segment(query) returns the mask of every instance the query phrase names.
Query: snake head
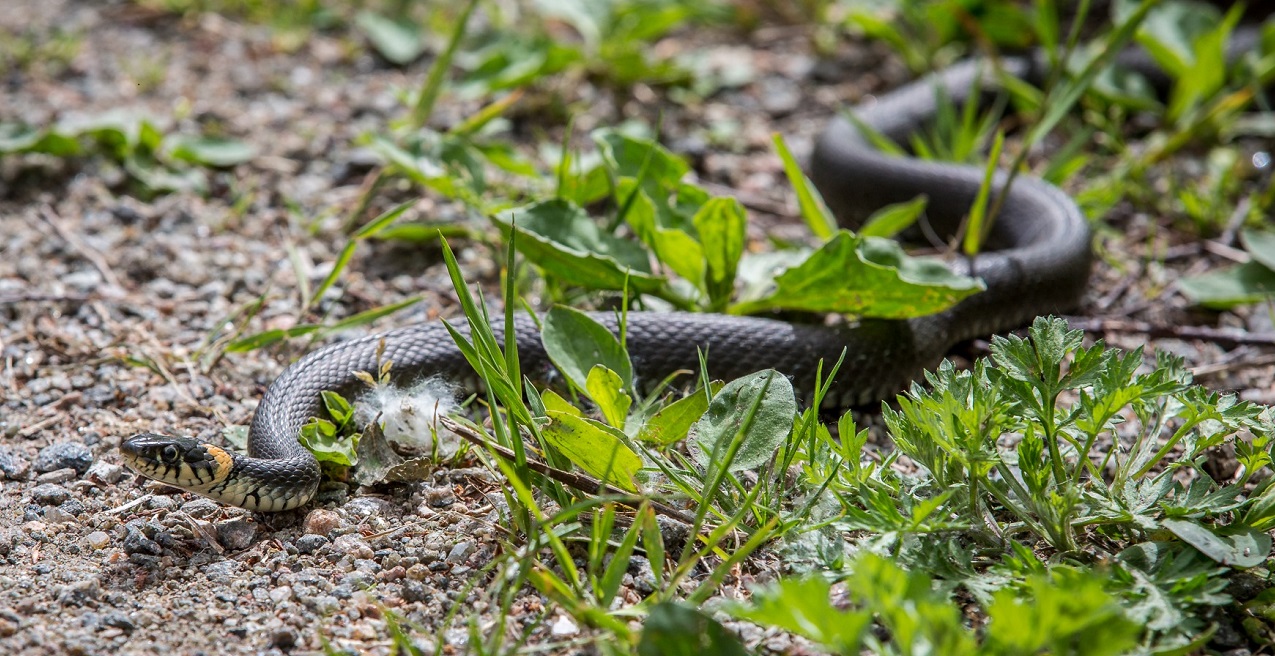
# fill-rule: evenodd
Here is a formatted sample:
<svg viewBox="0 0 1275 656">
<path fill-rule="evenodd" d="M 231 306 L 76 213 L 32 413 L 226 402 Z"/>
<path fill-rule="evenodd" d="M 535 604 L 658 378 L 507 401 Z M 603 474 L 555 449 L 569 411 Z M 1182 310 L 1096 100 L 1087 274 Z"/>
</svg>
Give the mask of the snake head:
<svg viewBox="0 0 1275 656">
<path fill-rule="evenodd" d="M 204 491 L 225 479 L 233 468 L 233 457 L 223 449 L 191 438 L 145 433 L 132 436 L 121 443 L 120 450 L 126 464 L 142 475 L 170 485 L 197 492 Z"/>
</svg>

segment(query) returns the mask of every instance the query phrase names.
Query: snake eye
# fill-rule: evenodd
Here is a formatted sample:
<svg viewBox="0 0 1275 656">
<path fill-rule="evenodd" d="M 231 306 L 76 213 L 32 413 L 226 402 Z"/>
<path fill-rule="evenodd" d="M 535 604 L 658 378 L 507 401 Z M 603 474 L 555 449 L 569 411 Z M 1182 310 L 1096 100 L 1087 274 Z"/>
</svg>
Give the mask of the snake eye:
<svg viewBox="0 0 1275 656">
<path fill-rule="evenodd" d="M 180 454 L 176 446 L 170 444 L 164 447 L 161 452 L 161 457 L 164 462 L 174 462 L 178 460 Z"/>
</svg>

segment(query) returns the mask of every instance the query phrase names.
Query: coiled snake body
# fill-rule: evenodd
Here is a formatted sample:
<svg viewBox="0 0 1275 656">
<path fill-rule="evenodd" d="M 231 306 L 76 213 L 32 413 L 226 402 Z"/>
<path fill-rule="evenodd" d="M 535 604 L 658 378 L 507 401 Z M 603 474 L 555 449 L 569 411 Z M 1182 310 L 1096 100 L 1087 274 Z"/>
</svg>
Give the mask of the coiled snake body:
<svg viewBox="0 0 1275 656">
<path fill-rule="evenodd" d="M 957 272 L 982 277 L 988 288 L 942 313 L 909 320 L 868 320 L 844 326 L 804 325 L 769 319 L 706 314 L 637 312 L 628 314 L 627 343 L 638 377 L 658 381 L 675 370 L 699 370 L 698 350 L 706 350 L 710 375 L 727 380 L 771 366 L 792 377 L 798 388 L 813 384 L 818 360 L 835 363 L 845 348 L 848 352 L 833 387 L 833 402 L 846 406 L 872 403 L 899 390 L 959 341 L 1016 327 L 1040 314 L 1064 311 L 1077 305 L 1087 283 L 1092 255 L 1088 224 L 1072 200 L 1053 185 L 1020 175 L 1010 188 L 983 252 L 970 267 L 964 262 L 952 263 Z M 320 390 L 333 390 L 349 395 L 361 387 L 353 372 L 376 370 L 380 341 L 399 381 L 438 374 L 454 380 L 473 377 L 472 371 L 442 324 L 430 322 L 331 345 L 309 354 L 288 368 L 270 387 L 252 419 L 246 458 L 194 439 L 147 434 L 131 437 L 120 446 L 126 461 L 144 475 L 227 503 L 259 511 L 285 511 L 305 504 L 315 495 L 321 475 L 315 458 L 296 440 L 303 423 L 321 412 Z M 818 139 L 810 164 L 811 177 L 841 222 L 853 226 L 877 208 L 926 194 L 928 227 L 944 239 L 954 234 L 975 198 L 984 174 L 980 168 L 885 156 L 850 122 L 837 118 Z M 901 144 L 935 112 L 937 86 L 959 104 L 976 92 L 979 63 L 970 61 L 898 89 L 854 110 L 861 122 Z M 525 317 L 515 320 L 516 342 L 526 372 L 550 367 L 533 321 Z M 1003 59 L 1002 64 L 1011 74 L 1030 79 L 1037 76 L 1031 59 Z M 615 317 L 608 312 L 592 316 L 615 331 Z"/>
</svg>

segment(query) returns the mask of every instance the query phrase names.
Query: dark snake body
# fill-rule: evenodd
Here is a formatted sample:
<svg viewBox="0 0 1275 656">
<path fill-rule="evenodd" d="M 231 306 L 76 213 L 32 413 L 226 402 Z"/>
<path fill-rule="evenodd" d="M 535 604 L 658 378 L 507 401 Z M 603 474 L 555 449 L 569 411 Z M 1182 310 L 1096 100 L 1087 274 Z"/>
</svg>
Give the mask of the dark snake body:
<svg viewBox="0 0 1275 656">
<path fill-rule="evenodd" d="M 953 262 L 953 270 L 982 277 L 988 288 L 940 314 L 907 320 L 868 320 L 844 326 L 804 325 L 769 319 L 690 313 L 628 313 L 627 339 L 637 377 L 657 382 L 676 370 L 699 371 L 699 350 L 706 351 L 710 375 L 728 380 L 768 367 L 788 374 L 799 390 L 812 387 L 820 359 L 829 367 L 847 350 L 832 390 L 832 403 L 844 406 L 862 405 L 892 395 L 934 364 L 957 342 L 1020 326 L 1037 315 L 1075 308 L 1086 287 L 1091 261 L 1090 233 L 1086 220 L 1068 195 L 1038 179 L 1020 175 L 1013 183 L 983 252 L 972 264 Z M 350 395 L 363 388 L 352 373 L 377 370 L 380 342 L 399 382 L 437 375 L 453 380 L 470 379 L 475 375 L 441 323 L 427 323 L 331 345 L 310 353 L 291 366 L 271 385 L 253 417 L 248 443 L 250 457 L 233 456 L 233 468 L 224 474 L 213 471 L 224 451 L 186 438 L 167 453 L 159 453 L 173 438 L 147 434 L 128 439 L 121 448 L 130 464 L 146 475 L 173 483 L 179 456 L 209 463 L 207 475 L 186 475 L 183 487 L 232 504 L 263 511 L 287 510 L 307 503 L 316 493 L 321 473 L 313 456 L 296 441 L 300 428 L 310 418 L 323 413 L 319 391 L 331 390 Z M 817 141 L 810 164 L 811 177 L 843 224 L 853 226 L 879 207 L 928 195 L 928 228 L 944 239 L 954 234 L 976 195 L 984 176 L 981 168 L 884 156 L 849 121 L 836 119 Z M 936 112 L 936 86 L 960 104 L 975 90 L 979 62 L 968 62 L 890 92 L 854 110 L 863 123 L 901 144 Z M 547 371 L 551 366 L 531 318 L 515 319 L 516 342 L 525 372 Z M 1029 80 L 1037 76 L 1030 59 L 1003 59 L 1001 63 L 1010 73 Z M 617 321 L 611 312 L 590 315 L 615 331 Z"/>
</svg>

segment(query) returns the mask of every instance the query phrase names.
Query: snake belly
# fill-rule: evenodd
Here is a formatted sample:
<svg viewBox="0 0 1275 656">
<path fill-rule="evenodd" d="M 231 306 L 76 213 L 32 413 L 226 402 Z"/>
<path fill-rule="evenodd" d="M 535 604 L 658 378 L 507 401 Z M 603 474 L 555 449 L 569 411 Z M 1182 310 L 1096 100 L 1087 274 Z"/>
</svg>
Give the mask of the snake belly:
<svg viewBox="0 0 1275 656">
<path fill-rule="evenodd" d="M 710 376 L 727 380 L 772 367 L 791 377 L 798 392 L 809 394 L 820 359 L 830 364 L 847 352 L 826 402 L 838 406 L 862 405 L 888 397 L 937 363 L 956 342 L 1021 326 L 1037 315 L 1069 310 L 1078 304 L 1087 284 L 1092 256 L 1089 225 L 1073 201 L 1059 189 L 1031 176 L 1019 175 L 1010 188 L 980 256 L 951 264 L 954 271 L 983 278 L 987 288 L 942 313 L 908 320 L 867 320 L 845 325 L 800 324 L 772 319 L 709 314 L 632 312 L 627 315 L 626 341 L 637 377 L 650 383 L 679 370 L 699 371 L 699 351 L 706 352 Z M 175 450 L 153 433 L 135 436 L 120 446 L 126 460 L 143 474 L 228 503 L 259 511 L 287 510 L 306 504 L 316 493 L 320 477 L 317 461 L 297 440 L 302 424 L 322 412 L 320 392 L 327 389 L 349 396 L 363 388 L 353 372 L 376 371 L 380 361 L 392 360 L 394 379 L 401 384 L 432 375 L 459 382 L 475 375 L 441 322 L 414 325 L 320 348 L 292 364 L 269 388 L 253 416 L 246 458 L 185 437 Z M 852 122 L 835 118 L 816 141 L 809 168 L 812 179 L 841 223 L 852 228 L 881 206 L 928 195 L 926 226 L 943 240 L 956 233 L 983 180 L 982 168 L 883 155 Z M 959 104 L 978 91 L 980 63 L 972 60 L 889 92 L 854 110 L 861 123 L 901 144 L 936 112 L 936 88 Z M 522 315 L 512 325 L 524 371 L 532 376 L 551 367 L 533 320 Z M 1028 80 L 1036 77 L 1036 67 L 1029 58 L 1005 58 L 1001 68 Z M 614 313 L 593 313 L 592 317 L 617 332 Z"/>
</svg>

